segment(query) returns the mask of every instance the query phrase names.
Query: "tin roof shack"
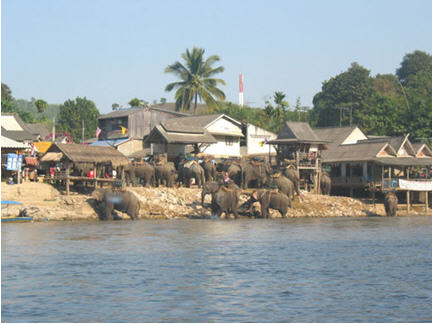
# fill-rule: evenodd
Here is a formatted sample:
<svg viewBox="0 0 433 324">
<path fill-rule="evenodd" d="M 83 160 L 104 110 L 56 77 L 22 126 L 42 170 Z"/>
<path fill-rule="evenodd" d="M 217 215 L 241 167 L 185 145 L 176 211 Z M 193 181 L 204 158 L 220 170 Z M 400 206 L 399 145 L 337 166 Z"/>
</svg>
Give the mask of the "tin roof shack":
<svg viewBox="0 0 433 324">
<path fill-rule="evenodd" d="M 278 136 L 275 140 L 268 141 L 267 143 L 276 147 L 277 155 L 277 165 L 282 166 L 293 165 L 298 170 L 301 182 L 301 187 L 307 190 L 309 189 L 319 193 L 320 189 L 319 182 L 321 170 L 321 159 L 322 151 L 327 149 L 328 141 L 320 139 L 316 135 L 308 123 L 304 122 L 286 122 L 285 126 Z"/>
<path fill-rule="evenodd" d="M 188 116 L 186 114 L 179 112 L 167 110 L 161 108 L 149 107 L 143 108 L 135 108 L 115 110 L 98 118 L 98 126 L 102 131 L 99 137 L 99 141 L 116 140 L 129 140 L 128 145 L 121 145 L 122 152 L 126 155 L 130 155 L 144 148 L 143 143 L 144 138 L 148 136 L 153 128 L 161 122 L 167 119 L 184 116 Z"/>
<path fill-rule="evenodd" d="M 67 196 L 70 191 L 70 181 L 82 181 L 93 182 L 95 187 L 98 183 L 102 184 L 107 182 L 111 183 L 117 180 L 104 177 L 106 170 L 114 168 L 119 169 L 122 181 L 124 180 L 124 176 L 123 167 L 130 163 L 129 159 L 113 147 L 91 146 L 79 144 L 67 144 L 53 143 L 41 159 L 41 162 L 50 162 L 61 163 L 63 167 L 60 172 L 50 179 L 53 180 L 59 180 L 65 183 Z M 75 172 L 71 175 L 72 170 L 77 171 L 80 169 L 94 169 L 95 178 L 91 179 L 82 174 L 78 174 Z"/>
<path fill-rule="evenodd" d="M 8 153 L 12 153 L 24 155 L 30 149 L 30 145 L 24 143 L 18 142 L 6 137 L 2 133 L 1 140 L 1 175 L 2 179 L 6 179 L 11 176 L 14 171 L 8 170 L 7 166 L 8 158 Z"/>
<path fill-rule="evenodd" d="M 224 114 L 212 114 L 210 115 L 197 115 L 166 120 L 156 127 L 152 133 L 152 137 L 146 142 L 155 143 L 153 153 L 169 153 L 170 156 L 182 154 L 191 152 L 208 154 L 217 158 L 226 157 L 240 156 L 240 138 L 244 136 L 242 133 L 242 124 L 234 119 Z M 170 147 L 165 144 L 177 144 L 182 144 Z M 160 135 L 155 137 L 156 133 Z"/>
</svg>

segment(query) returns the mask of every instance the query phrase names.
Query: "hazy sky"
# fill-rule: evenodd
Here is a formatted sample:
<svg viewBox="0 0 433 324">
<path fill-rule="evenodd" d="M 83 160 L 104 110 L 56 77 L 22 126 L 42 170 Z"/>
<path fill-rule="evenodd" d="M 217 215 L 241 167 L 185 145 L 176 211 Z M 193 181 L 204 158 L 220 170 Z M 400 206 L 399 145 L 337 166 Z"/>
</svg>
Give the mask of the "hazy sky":
<svg viewBox="0 0 433 324">
<path fill-rule="evenodd" d="M 219 55 L 226 71 L 219 76 L 228 84 L 222 88 L 228 101 L 238 103 L 238 74 L 244 74 L 244 102 L 254 106 L 262 106 L 265 99 L 276 91 L 283 91 L 292 106 L 299 96 L 303 105 L 312 106 L 312 98 L 321 88 L 322 82 L 348 69 L 353 61 L 372 71 L 372 76 L 381 73 L 395 73 L 405 54 L 418 50 L 432 53 L 432 0 L 318 0 L 214 1 L 78 0 L 40 0 L 36 1 L 2 0 L 1 79 L 10 87 L 15 98 L 41 98 L 50 103 L 60 103 L 78 96 L 93 100 L 102 114 L 109 112 L 114 101 L 124 106 L 132 98 L 136 97 L 150 101 L 164 97 L 173 102 L 173 92 L 164 92 L 165 85 L 176 80 L 174 76 L 163 72 L 166 66 L 180 59 L 180 54 L 194 46 L 203 47 L 206 55 Z"/>
</svg>

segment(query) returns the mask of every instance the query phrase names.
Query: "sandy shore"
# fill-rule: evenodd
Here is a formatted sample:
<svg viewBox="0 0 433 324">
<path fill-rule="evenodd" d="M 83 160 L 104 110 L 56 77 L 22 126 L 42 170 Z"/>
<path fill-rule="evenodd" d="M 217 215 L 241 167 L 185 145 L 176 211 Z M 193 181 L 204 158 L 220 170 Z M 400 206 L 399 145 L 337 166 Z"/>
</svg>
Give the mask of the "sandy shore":
<svg viewBox="0 0 433 324">
<path fill-rule="evenodd" d="M 99 220 L 97 208 L 90 196 L 73 192 L 69 196 L 65 196 L 52 185 L 44 183 L 27 182 L 17 185 L 9 185 L 2 183 L 1 188 L 2 200 L 16 200 L 22 203 L 27 210 L 29 215 L 33 216 L 35 221 L 67 220 L 71 221 L 80 220 Z M 164 218 L 168 219 L 181 217 L 204 218 L 212 217 L 209 206 L 211 197 L 206 196 L 205 207 L 201 207 L 201 189 L 191 188 L 154 188 L 130 187 L 127 189 L 136 193 L 140 200 L 140 218 Z M 349 216 L 353 217 L 372 216 L 385 216 L 383 204 L 371 205 L 354 198 L 316 195 L 304 192 L 300 198 L 296 198 L 287 215 L 289 217 L 340 217 Z M 420 215 L 425 214 L 424 209 L 410 211 L 410 215 Z M 271 210 L 271 217 L 281 217 L 277 211 Z M 241 204 L 248 199 L 248 195 L 241 195 Z M 118 217 L 128 219 L 129 217 L 122 213 L 118 213 Z M 406 215 L 405 211 L 399 210 L 397 215 Z M 9 207 L 9 213 L 14 212 L 13 208 Z M 427 214 L 431 215 L 431 209 Z"/>
</svg>

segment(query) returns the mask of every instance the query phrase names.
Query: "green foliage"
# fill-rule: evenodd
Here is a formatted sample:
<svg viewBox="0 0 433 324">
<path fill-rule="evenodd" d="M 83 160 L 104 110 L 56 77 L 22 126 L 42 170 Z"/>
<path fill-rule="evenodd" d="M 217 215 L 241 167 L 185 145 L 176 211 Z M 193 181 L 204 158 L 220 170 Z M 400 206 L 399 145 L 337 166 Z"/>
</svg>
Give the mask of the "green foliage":
<svg viewBox="0 0 433 324">
<path fill-rule="evenodd" d="M 213 78 L 213 76 L 224 71 L 224 67 L 220 66 L 215 68 L 213 67 L 220 59 L 217 55 L 213 55 L 205 59 L 204 54 L 205 50 L 200 48 L 194 47 L 191 52 L 187 49 L 181 56 L 184 63 L 178 61 L 166 67 L 165 73 L 171 73 L 178 77 L 181 81 L 171 83 L 166 86 L 165 90 L 168 91 L 175 89 L 176 109 L 184 111 L 189 110 L 193 101 L 194 103 L 194 113 L 196 112 L 198 100 L 203 100 L 211 110 L 215 110 L 219 107 L 216 100 L 225 101 L 225 94 L 218 88 L 218 84 L 225 85 L 225 81 L 217 78 Z"/>
<path fill-rule="evenodd" d="M 118 103 L 113 103 L 112 105 L 112 109 L 115 110 L 119 108 L 120 107 Z"/>
<path fill-rule="evenodd" d="M 43 113 L 47 107 L 48 106 L 47 102 L 43 101 L 45 100 L 40 99 L 36 101 L 35 100 L 35 105 L 37 109 L 38 113 Z"/>
<path fill-rule="evenodd" d="M 91 138 L 95 136 L 95 131 L 97 127 L 97 120 L 100 114 L 94 103 L 86 98 L 77 97 L 75 100 L 66 100 L 63 105 L 60 106 L 60 110 L 56 127 L 60 131 L 70 133 L 76 143 L 81 141 L 82 121 L 84 121 L 85 134 L 85 138 Z"/>
<path fill-rule="evenodd" d="M 372 77 L 368 70 L 355 63 L 346 71 L 324 82 L 321 91 L 314 96 L 313 102 L 314 106 L 310 116 L 310 120 L 313 126 L 338 126 L 341 121 L 342 126 L 350 124 L 350 112 L 352 112 L 352 124 L 359 125 L 367 134 L 384 135 L 401 135 L 409 132 L 412 138 L 417 137 L 431 137 L 432 118 L 431 93 L 432 84 L 431 77 L 431 55 L 416 50 L 414 53 L 406 55 L 396 75 L 389 74 Z"/>
<path fill-rule="evenodd" d="M 141 102 L 138 98 L 134 98 L 130 100 L 128 104 L 132 107 L 139 107 Z"/>
</svg>

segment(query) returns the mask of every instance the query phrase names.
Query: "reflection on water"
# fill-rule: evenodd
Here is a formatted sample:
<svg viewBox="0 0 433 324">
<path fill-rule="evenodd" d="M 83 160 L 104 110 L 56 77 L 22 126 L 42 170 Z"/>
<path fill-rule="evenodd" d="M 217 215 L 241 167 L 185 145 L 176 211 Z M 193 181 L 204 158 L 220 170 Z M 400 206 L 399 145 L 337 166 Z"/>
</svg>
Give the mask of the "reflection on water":
<svg viewBox="0 0 433 324">
<path fill-rule="evenodd" d="M 431 217 L 408 217 L 380 218 L 352 218 L 307 218 L 303 219 L 218 221 L 204 220 L 91 222 L 16 224 L 2 225 L 2 320 L 9 322 L 330 322 L 431 322 L 431 270 Z"/>
</svg>

